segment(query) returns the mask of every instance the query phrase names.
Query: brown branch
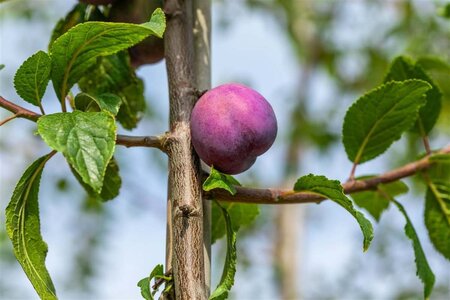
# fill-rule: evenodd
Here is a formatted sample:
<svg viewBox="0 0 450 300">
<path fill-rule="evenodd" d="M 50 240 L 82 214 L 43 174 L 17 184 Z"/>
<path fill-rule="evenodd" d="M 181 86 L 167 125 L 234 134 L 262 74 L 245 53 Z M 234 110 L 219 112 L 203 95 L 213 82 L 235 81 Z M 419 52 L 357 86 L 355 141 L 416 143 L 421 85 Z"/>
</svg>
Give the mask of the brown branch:
<svg viewBox="0 0 450 300">
<path fill-rule="evenodd" d="M 148 147 L 160 149 L 161 151 L 166 152 L 165 145 L 166 139 L 167 139 L 166 135 L 154 136 L 135 136 L 121 135 L 117 135 L 116 142 L 117 145 L 121 145 L 127 147 Z"/>
<path fill-rule="evenodd" d="M 139 136 L 117 135 L 116 142 L 117 145 L 121 145 L 127 147 L 148 147 L 157 148 L 164 152 L 165 150 L 166 135 L 152 136 Z M 15 114 L 15 117 L 20 118 L 24 118 L 36 122 L 42 115 L 38 113 L 31 111 L 13 103 L 0 96 L 0 107 L 1 107 Z"/>
<path fill-rule="evenodd" d="M 320 202 L 326 199 L 315 194 L 303 192 L 296 192 L 291 190 L 271 189 L 264 189 L 240 187 L 236 187 L 237 192 L 234 196 L 223 190 L 217 189 L 206 193 L 206 198 L 223 201 L 262 204 L 287 204 Z M 427 156 L 417 161 L 405 165 L 396 169 L 387 172 L 375 177 L 364 180 L 348 181 L 342 185 L 345 193 L 349 194 L 362 191 L 375 189 L 379 184 L 393 182 L 408 177 L 428 168 L 434 163 Z M 435 153 L 450 154 L 450 145 Z"/>
<path fill-rule="evenodd" d="M 0 107 L 1 107 L 11 112 L 16 115 L 20 118 L 23 118 L 36 122 L 37 120 L 41 115 L 29 110 L 15 104 L 7 100 L 1 96 L 0 97 Z"/>
</svg>

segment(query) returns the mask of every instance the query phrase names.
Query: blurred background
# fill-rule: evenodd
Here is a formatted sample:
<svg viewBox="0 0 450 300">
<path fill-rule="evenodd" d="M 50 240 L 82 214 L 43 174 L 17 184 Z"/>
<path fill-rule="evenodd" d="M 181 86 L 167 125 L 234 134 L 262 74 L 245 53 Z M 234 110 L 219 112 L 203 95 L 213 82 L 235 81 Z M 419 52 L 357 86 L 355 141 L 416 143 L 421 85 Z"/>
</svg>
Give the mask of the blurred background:
<svg viewBox="0 0 450 300">
<path fill-rule="evenodd" d="M 271 187 L 280 186 L 289 188 L 299 176 L 312 173 L 346 181 L 351 168 L 342 145 L 340 135 L 345 111 L 360 95 L 381 83 L 390 62 L 396 56 L 405 54 L 415 58 L 436 55 L 450 63 L 450 21 L 440 14 L 448 1 L 418 0 L 414 1 L 390 0 L 223 0 L 213 1 L 212 56 L 212 86 L 231 81 L 245 83 L 262 93 L 273 106 L 279 122 L 279 134 L 273 147 L 248 171 L 236 177 L 245 185 Z M 375 226 L 375 238 L 368 252 L 362 253 L 360 228 L 348 213 L 330 201 L 318 205 L 260 206 L 261 214 L 252 226 L 240 232 L 238 238 L 239 266 L 230 299 L 422 299 L 422 283 L 417 279 L 412 247 L 403 232 L 404 220 L 396 209 L 390 208 Z M 60 299 L 141 299 L 140 292 L 136 285 L 156 264 L 164 262 L 166 182 L 167 160 L 158 150 L 117 147 L 116 154 L 123 182 L 120 197 L 103 204 L 89 198 L 73 177 L 62 156 L 58 155 L 48 163 L 43 175 L 40 193 L 41 232 L 49 247 L 47 265 Z M 0 3 L 0 63 L 6 66 L 0 73 L 0 95 L 33 110 L 27 103 L 21 102 L 13 87 L 13 76 L 23 61 L 38 50 L 46 50 L 53 27 L 77 1 L 35 0 L 13 0 Z M 4 211 L 16 183 L 27 165 L 50 150 L 35 134 L 35 123 L 20 119 L 0 127 L 0 299 L 37 299 L 35 292 L 13 255 L 11 244 L 6 235 Z M 150 135 L 165 132 L 168 122 L 168 95 L 164 61 L 140 67 L 137 74 L 144 80 L 147 109 L 143 120 L 131 134 Z M 423 221 L 424 187 L 412 178 L 406 181 L 412 191 L 398 199 L 404 204 L 417 230 L 426 254 L 437 279 L 431 299 L 450 299 L 450 264 L 431 246 Z M 410 134 L 392 146 L 385 155 L 358 167 L 357 175 L 374 174 L 394 168 L 416 158 L 424 150 L 417 136 Z M 432 148 L 439 148 L 450 142 L 450 74 L 439 70 L 429 69 L 444 92 L 442 115 L 430 138 Z M 219 281 L 225 246 L 219 241 L 213 248 L 213 287 Z M 47 112 L 58 112 L 59 104 L 50 85 L 43 102 Z M 0 120 L 10 115 L 4 110 L 0 110 Z"/>
</svg>

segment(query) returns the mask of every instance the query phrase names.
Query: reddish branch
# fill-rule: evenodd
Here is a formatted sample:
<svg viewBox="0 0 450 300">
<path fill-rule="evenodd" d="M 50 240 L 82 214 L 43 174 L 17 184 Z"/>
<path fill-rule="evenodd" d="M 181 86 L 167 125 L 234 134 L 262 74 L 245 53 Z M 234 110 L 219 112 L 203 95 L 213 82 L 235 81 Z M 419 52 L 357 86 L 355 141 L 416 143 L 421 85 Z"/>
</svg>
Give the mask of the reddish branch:
<svg viewBox="0 0 450 300">
<path fill-rule="evenodd" d="M 320 202 L 326 199 L 317 195 L 303 192 L 295 192 L 291 190 L 271 189 L 267 188 L 263 189 L 256 188 L 236 187 L 237 192 L 234 196 L 223 190 L 213 190 L 206 193 L 206 198 L 223 201 L 249 203 L 266 204 L 287 204 Z M 405 165 L 372 178 L 364 180 L 349 180 L 343 184 L 343 188 L 346 195 L 360 191 L 377 189 L 377 184 L 393 182 L 408 177 L 428 168 L 433 165 L 428 156 L 420 160 Z M 166 136 L 134 136 L 118 135 L 115 143 L 129 147 L 154 147 L 165 151 Z M 41 115 L 26 109 L 11 102 L 0 96 L 0 106 L 13 113 L 18 117 L 27 119 L 35 122 Z M 438 153 L 450 153 L 450 145 L 437 152 Z"/>
<path fill-rule="evenodd" d="M 303 192 L 295 192 L 291 190 L 271 189 L 264 189 L 240 187 L 236 187 L 237 192 L 234 196 L 223 190 L 216 189 L 207 193 L 207 198 L 223 201 L 262 204 L 286 204 L 320 202 L 326 199 L 315 194 Z M 345 193 L 348 194 L 366 190 L 374 190 L 380 184 L 393 182 L 398 180 L 415 174 L 430 167 L 433 163 L 428 156 L 417 161 L 405 165 L 372 178 L 364 180 L 348 181 L 342 185 Z M 441 153 L 446 154 L 450 153 L 450 146 L 447 146 L 436 153 Z"/>
<path fill-rule="evenodd" d="M 0 107 L 2 107 L 16 115 L 19 118 L 23 118 L 36 122 L 37 120 L 41 115 L 34 112 L 26 109 L 11 102 L 0 96 Z"/>
<path fill-rule="evenodd" d="M 165 147 L 166 135 L 158 136 L 137 136 L 117 135 L 116 142 L 117 145 L 122 145 L 128 147 L 150 147 L 157 148 L 165 152 Z M 36 122 L 42 115 L 29 110 L 22 107 L 11 102 L 0 96 L 0 107 L 1 107 L 13 113 L 14 113 L 14 118 L 24 118 Z"/>
</svg>

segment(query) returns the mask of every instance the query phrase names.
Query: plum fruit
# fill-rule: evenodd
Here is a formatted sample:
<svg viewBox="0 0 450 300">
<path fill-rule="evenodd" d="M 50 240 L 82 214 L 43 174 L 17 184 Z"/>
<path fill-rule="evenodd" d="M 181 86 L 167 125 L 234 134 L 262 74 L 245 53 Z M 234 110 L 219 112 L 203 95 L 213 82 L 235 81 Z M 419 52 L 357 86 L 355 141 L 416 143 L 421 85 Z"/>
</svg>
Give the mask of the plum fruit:
<svg viewBox="0 0 450 300">
<path fill-rule="evenodd" d="M 237 174 L 245 171 L 253 165 L 257 157 L 267 151 L 274 142 L 277 132 L 277 121 L 272 107 L 263 96 L 251 88 L 235 83 L 222 85 L 210 90 L 200 97 L 193 109 L 190 122 L 192 141 L 195 150 L 201 159 L 207 164 L 226 174 Z"/>
<path fill-rule="evenodd" d="M 99 5 L 107 5 L 112 3 L 116 0 L 79 0 L 79 2 L 86 3 L 86 4 Z"/>
<path fill-rule="evenodd" d="M 162 0 L 118 0 L 112 5 L 109 16 L 109 21 L 116 22 L 131 23 L 140 24 L 149 21 L 151 15 L 155 9 L 162 6 Z M 145 64 L 152 64 L 161 61 L 164 57 L 164 43 L 163 39 L 153 36 L 149 36 L 138 44 L 130 48 L 129 50 L 131 65 L 135 68 Z"/>
</svg>

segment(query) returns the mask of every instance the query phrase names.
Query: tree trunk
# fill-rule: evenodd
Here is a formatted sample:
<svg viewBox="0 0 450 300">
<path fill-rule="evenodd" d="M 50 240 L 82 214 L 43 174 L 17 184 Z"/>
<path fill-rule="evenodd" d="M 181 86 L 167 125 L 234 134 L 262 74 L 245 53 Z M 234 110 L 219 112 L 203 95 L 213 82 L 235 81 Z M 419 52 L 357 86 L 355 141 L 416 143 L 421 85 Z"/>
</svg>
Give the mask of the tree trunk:
<svg viewBox="0 0 450 300">
<path fill-rule="evenodd" d="M 200 176 L 200 161 L 193 149 L 191 142 L 189 122 L 192 109 L 197 99 L 197 91 L 195 87 L 194 66 L 194 55 L 192 1 L 172 0 L 167 0 L 164 5 L 164 9 L 167 16 L 167 26 L 165 36 L 165 54 L 169 85 L 170 115 L 170 131 L 166 146 L 169 159 L 168 209 L 170 209 L 168 216 L 168 240 L 167 267 L 171 268 L 174 281 L 176 299 L 207 299 L 208 295 L 205 277 L 204 238 L 202 195 Z"/>
<path fill-rule="evenodd" d="M 209 90 L 211 87 L 211 47 L 211 0 L 193 0 L 194 35 L 194 65 L 196 84 L 196 88 L 200 91 Z M 211 283 L 211 202 L 203 198 L 203 211 L 204 247 L 204 267 L 206 290 L 207 294 L 210 295 Z"/>
</svg>

